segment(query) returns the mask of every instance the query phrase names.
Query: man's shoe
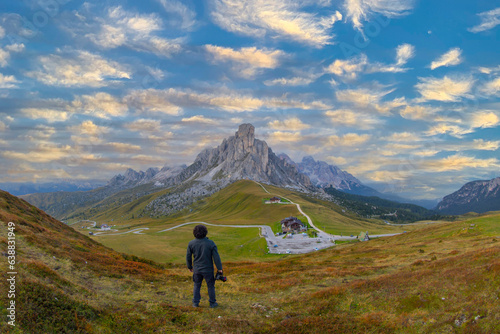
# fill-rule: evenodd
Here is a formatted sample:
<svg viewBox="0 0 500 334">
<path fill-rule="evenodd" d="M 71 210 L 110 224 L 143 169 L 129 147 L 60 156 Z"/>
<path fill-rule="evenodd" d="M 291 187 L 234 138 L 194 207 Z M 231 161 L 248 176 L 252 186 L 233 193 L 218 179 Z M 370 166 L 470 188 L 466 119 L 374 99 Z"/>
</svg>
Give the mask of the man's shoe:
<svg viewBox="0 0 500 334">
<path fill-rule="evenodd" d="M 199 304 L 193 303 L 192 306 L 195 307 L 199 307 Z"/>
<path fill-rule="evenodd" d="M 219 305 L 216 303 L 212 303 L 214 304 L 210 304 L 210 308 L 217 308 Z"/>
</svg>

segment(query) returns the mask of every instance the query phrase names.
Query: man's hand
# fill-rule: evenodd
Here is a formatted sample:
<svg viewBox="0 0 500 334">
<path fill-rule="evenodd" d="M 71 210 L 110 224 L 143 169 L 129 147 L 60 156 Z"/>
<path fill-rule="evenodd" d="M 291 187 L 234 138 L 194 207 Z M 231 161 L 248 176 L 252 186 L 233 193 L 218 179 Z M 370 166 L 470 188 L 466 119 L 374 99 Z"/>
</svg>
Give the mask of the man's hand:
<svg viewBox="0 0 500 334">
<path fill-rule="evenodd" d="M 189 269 L 190 272 L 193 272 L 193 269 Z"/>
<path fill-rule="evenodd" d="M 223 270 L 218 270 L 218 272 L 222 274 L 223 272 Z"/>
</svg>

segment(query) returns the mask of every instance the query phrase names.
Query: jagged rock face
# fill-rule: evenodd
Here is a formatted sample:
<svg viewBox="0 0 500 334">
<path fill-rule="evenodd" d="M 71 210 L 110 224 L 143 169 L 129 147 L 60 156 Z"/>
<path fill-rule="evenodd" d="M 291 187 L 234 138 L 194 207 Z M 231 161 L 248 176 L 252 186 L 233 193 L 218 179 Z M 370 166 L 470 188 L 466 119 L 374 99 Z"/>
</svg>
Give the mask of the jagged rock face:
<svg viewBox="0 0 500 334">
<path fill-rule="evenodd" d="M 500 210 L 500 176 L 491 180 L 474 181 L 466 184 L 460 189 L 453 193 L 444 197 L 442 201 L 438 204 L 437 208 L 440 212 L 448 214 L 463 214 L 469 212 L 474 212 L 481 213 Z"/>
<path fill-rule="evenodd" d="M 270 183 L 281 186 L 287 186 L 310 187 L 311 183 L 307 176 L 303 175 L 293 166 L 278 158 L 268 146 L 266 142 L 256 139 L 254 134 L 255 128 L 250 124 L 241 124 L 234 136 L 226 139 L 216 148 L 204 150 L 198 155 L 193 164 L 186 169 L 180 176 L 182 181 L 192 178 L 199 181 L 208 182 L 223 180 L 229 182 L 241 179 L 248 179 L 263 182 Z"/>
<path fill-rule="evenodd" d="M 151 182 L 154 176 L 159 172 L 159 168 L 150 168 L 145 172 L 142 171 L 138 172 L 130 168 L 122 175 L 120 174 L 115 176 L 108 182 L 107 187 L 130 187 Z"/>
<path fill-rule="evenodd" d="M 304 157 L 300 163 L 296 164 L 285 154 L 281 154 L 280 158 L 296 166 L 300 172 L 308 176 L 314 185 L 320 187 L 327 187 L 331 185 L 335 188 L 341 190 L 352 190 L 361 186 L 362 186 L 361 182 L 349 173 L 342 170 L 336 166 L 330 165 L 323 161 L 316 161 L 310 156 Z"/>
</svg>

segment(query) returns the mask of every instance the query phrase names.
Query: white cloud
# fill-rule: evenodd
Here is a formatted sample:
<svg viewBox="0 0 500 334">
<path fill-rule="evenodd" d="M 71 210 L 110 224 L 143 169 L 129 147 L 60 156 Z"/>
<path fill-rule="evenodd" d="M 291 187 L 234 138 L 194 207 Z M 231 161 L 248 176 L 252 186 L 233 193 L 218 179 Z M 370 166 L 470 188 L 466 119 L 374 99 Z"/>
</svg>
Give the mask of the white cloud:
<svg viewBox="0 0 500 334">
<path fill-rule="evenodd" d="M 130 79 L 131 73 L 125 67 L 114 61 L 109 61 L 98 55 L 85 51 L 75 51 L 73 52 L 58 52 L 59 54 L 38 57 L 39 68 L 34 71 L 26 72 L 27 76 L 35 79 L 47 85 L 53 86 L 76 87 L 101 87 L 115 83 L 119 80 L 124 79 Z"/>
<path fill-rule="evenodd" d="M 171 97 L 170 96 L 169 91 L 164 91 L 152 89 L 146 90 L 137 90 L 133 91 L 127 95 L 124 99 L 127 105 L 139 111 L 146 112 L 159 112 L 164 113 L 170 115 L 178 115 L 182 113 L 182 109 L 178 106 L 174 104 L 170 101 Z"/>
<path fill-rule="evenodd" d="M 347 17 L 352 21 L 354 27 L 360 31 L 362 31 L 363 25 L 363 21 L 368 21 L 373 16 L 379 14 L 391 18 L 409 14 L 409 12 L 413 7 L 413 0 L 402 0 L 398 1 L 390 0 L 345 0 L 344 7 L 347 13 Z"/>
<path fill-rule="evenodd" d="M 402 117 L 407 119 L 414 120 L 422 120 L 433 121 L 435 115 L 438 110 L 435 108 L 427 106 L 418 105 L 410 106 L 412 105 L 408 105 L 403 109 L 401 109 L 400 114 Z"/>
<path fill-rule="evenodd" d="M 210 53 L 215 62 L 224 62 L 228 61 L 233 63 L 233 70 L 238 75 L 247 78 L 253 77 L 258 71 L 258 70 L 263 68 L 272 69 L 276 68 L 279 64 L 279 60 L 285 53 L 279 50 L 262 49 L 258 49 L 255 47 L 245 47 L 238 50 L 231 48 L 212 45 L 205 45 L 205 49 Z"/>
<path fill-rule="evenodd" d="M 474 157 L 465 156 L 460 154 L 456 154 L 442 159 L 430 160 L 422 163 L 423 166 L 431 171 L 437 172 L 456 171 L 460 171 L 469 168 L 490 168 L 499 167 L 500 165 L 498 160 L 493 158 L 489 159 L 478 159 Z"/>
<path fill-rule="evenodd" d="M 338 59 L 333 62 L 330 66 L 326 68 L 326 72 L 335 74 L 335 75 L 349 79 L 354 79 L 357 77 L 358 73 L 363 71 L 368 62 L 366 55 L 362 54 L 357 57 L 354 57 L 348 60 L 340 60 Z"/>
<path fill-rule="evenodd" d="M 10 58 L 10 53 L 6 51 L 1 48 L 0 49 L 0 67 L 4 67 L 7 66 L 9 58 Z"/>
<path fill-rule="evenodd" d="M 0 121 L 0 132 L 1 132 L 5 131 L 8 127 L 7 126 L 4 122 Z"/>
<path fill-rule="evenodd" d="M 73 150 L 71 146 L 67 145 L 58 145 L 54 143 L 44 143 L 37 146 L 35 150 L 24 153 L 19 151 L 5 151 L 1 154 L 8 159 L 19 160 L 30 162 L 43 163 L 58 161 L 71 155 Z"/>
<path fill-rule="evenodd" d="M 461 56 L 462 50 L 459 48 L 453 48 L 441 56 L 436 60 L 431 63 L 430 68 L 433 70 L 439 67 L 445 66 L 447 67 L 460 64 L 463 60 Z"/>
<path fill-rule="evenodd" d="M 470 150 L 496 151 L 500 146 L 500 141 L 489 141 L 482 139 L 475 139 L 471 142 L 460 141 L 459 143 L 451 143 L 447 145 L 443 145 L 443 150 L 460 152 Z"/>
<path fill-rule="evenodd" d="M 96 144 L 102 143 L 104 139 L 103 136 L 111 130 L 107 127 L 97 125 L 91 121 L 89 120 L 83 122 L 79 125 L 72 126 L 67 129 L 71 134 L 71 140 L 76 143 L 81 145 Z"/>
<path fill-rule="evenodd" d="M 277 143 L 288 142 L 299 142 L 303 140 L 303 138 L 299 132 L 298 132 L 277 131 L 273 132 L 269 135 L 269 137 L 270 141 L 273 142 Z"/>
<path fill-rule="evenodd" d="M 482 139 L 474 139 L 471 146 L 471 149 L 480 150 L 496 151 L 500 146 L 500 141 L 486 141 Z"/>
<path fill-rule="evenodd" d="M 194 123 L 201 123 L 214 125 L 218 125 L 219 123 L 218 121 L 208 118 L 206 118 L 202 115 L 197 115 L 187 118 L 182 118 L 181 122 Z"/>
<path fill-rule="evenodd" d="M 410 44 L 406 43 L 405 44 L 399 45 L 396 50 L 396 64 L 397 66 L 401 66 L 407 63 L 409 59 L 410 59 L 414 56 L 415 52 L 415 47 Z"/>
<path fill-rule="evenodd" d="M 12 52 L 20 52 L 24 51 L 24 44 L 20 43 L 22 44 L 16 44 L 6 45 L 5 50 L 1 48 L 0 49 L 0 67 L 4 67 L 7 66 Z"/>
<path fill-rule="evenodd" d="M 339 147 L 349 147 L 358 146 L 367 142 L 371 137 L 370 135 L 366 134 L 349 133 L 342 136 L 333 135 L 328 137 L 328 145 L 330 146 Z"/>
<path fill-rule="evenodd" d="M 162 5 L 166 12 L 173 14 L 171 19 L 175 22 L 171 23 L 178 25 L 183 30 L 191 31 L 196 24 L 196 13 L 180 1 L 174 0 L 158 0 L 161 5 Z M 180 21 L 180 24 L 177 22 Z"/>
<path fill-rule="evenodd" d="M 92 95 L 84 95 L 77 98 L 72 102 L 72 108 L 76 111 L 85 114 L 90 114 L 100 118 L 108 118 L 112 117 L 123 116 L 127 112 L 128 108 L 126 104 L 107 93 L 101 92 Z"/>
<path fill-rule="evenodd" d="M 310 128 L 310 125 L 303 123 L 300 119 L 296 117 L 293 117 L 288 119 L 282 120 L 275 120 L 271 122 L 268 123 L 268 127 L 275 130 L 297 131 L 299 131 L 305 129 Z"/>
<path fill-rule="evenodd" d="M 388 141 L 391 142 L 417 142 L 422 141 L 422 138 L 418 136 L 418 135 L 414 133 L 405 132 L 402 132 L 398 133 L 394 133 L 387 137 L 383 138 L 383 139 Z"/>
<path fill-rule="evenodd" d="M 395 63 L 391 64 L 375 63 L 370 63 L 365 54 L 360 54 L 359 56 L 346 60 L 335 60 L 330 66 L 326 68 L 326 72 L 335 74 L 336 75 L 348 79 L 356 79 L 359 73 L 366 73 L 391 72 L 395 73 L 407 71 L 409 69 L 401 67 L 404 65 L 415 55 L 415 47 L 410 44 L 406 43 L 398 46 L 396 49 Z"/>
<path fill-rule="evenodd" d="M 117 151 L 121 153 L 128 153 L 132 151 L 132 152 L 139 151 L 142 149 L 141 146 L 128 143 L 115 142 L 111 142 L 106 144 L 113 148 L 112 149 Z"/>
<path fill-rule="evenodd" d="M 173 88 L 162 90 L 153 89 L 132 91 L 125 99 L 128 105 L 142 111 L 160 111 L 174 115 L 181 114 L 182 107 L 191 108 L 210 108 L 224 110 L 230 112 L 240 112 L 257 110 L 262 108 L 271 109 L 289 109 L 289 108 L 306 110 L 317 109 L 322 110 L 331 107 L 320 101 L 312 101 L 312 102 L 290 99 L 286 97 L 274 98 L 258 98 L 248 94 L 223 88 L 218 89 L 217 92 L 198 92 L 188 89 L 184 90 Z"/>
<path fill-rule="evenodd" d="M 475 33 L 484 31 L 492 29 L 498 25 L 500 24 L 500 7 L 495 9 L 477 14 L 480 18 L 481 22 L 480 24 L 468 29 L 471 32 Z"/>
<path fill-rule="evenodd" d="M 7 177 L 10 182 L 35 182 L 40 180 L 55 179 L 53 180 L 70 179 L 75 178 L 75 176 L 70 174 L 63 169 L 51 168 L 41 168 L 37 166 L 36 168 L 25 162 L 20 162 L 15 164 L 15 168 L 12 168 L 7 171 Z M 85 178 L 89 177 L 85 174 Z"/>
<path fill-rule="evenodd" d="M 500 119 L 497 114 L 491 111 L 481 111 L 475 113 L 470 116 L 471 117 L 470 124 L 473 128 L 488 128 L 497 127 L 500 123 Z"/>
<path fill-rule="evenodd" d="M 453 79 L 445 76 L 441 79 L 433 78 L 419 78 L 420 82 L 414 86 L 422 96 L 419 100 L 425 101 L 428 100 L 432 100 L 448 102 L 453 102 L 460 101 L 462 97 L 468 97 L 474 82 L 473 78 L 461 78 Z"/>
<path fill-rule="evenodd" d="M 373 116 L 364 114 L 359 112 L 355 112 L 351 110 L 347 109 L 340 109 L 336 110 L 325 111 L 325 115 L 329 117 L 334 126 L 349 126 L 357 128 L 357 129 L 366 130 L 372 129 L 384 123 L 379 119 Z"/>
<path fill-rule="evenodd" d="M 473 133 L 476 129 L 485 128 L 493 128 L 500 125 L 500 118 L 494 111 L 480 111 L 472 113 L 468 113 L 464 115 L 463 119 L 453 119 L 458 124 L 452 124 L 445 122 L 440 122 L 432 126 L 425 134 L 432 136 L 433 135 L 448 134 L 455 137 L 460 138 L 466 134 Z"/>
<path fill-rule="evenodd" d="M 438 123 L 438 124 L 431 126 L 427 132 L 425 134 L 429 136 L 440 135 L 448 134 L 454 137 L 460 138 L 467 134 L 474 132 L 471 128 L 467 127 L 450 124 L 444 123 Z"/>
<path fill-rule="evenodd" d="M 406 43 L 398 46 L 396 49 L 395 63 L 391 64 L 376 63 L 368 64 L 366 69 L 367 73 L 375 73 L 380 72 L 385 73 L 389 72 L 396 73 L 401 72 L 405 72 L 409 69 L 403 67 L 408 61 L 410 59 L 414 57 L 415 53 L 415 47 L 410 44 Z"/>
<path fill-rule="evenodd" d="M 394 100 L 382 102 L 381 99 L 386 95 L 392 92 L 394 89 L 384 91 L 377 89 L 371 89 L 361 88 L 359 89 L 351 89 L 339 91 L 336 92 L 336 96 L 338 101 L 343 102 L 347 102 L 353 104 L 366 110 L 374 110 L 382 114 L 386 114 L 390 113 L 392 109 L 397 108 L 401 106 L 406 105 L 404 98 L 395 98 Z"/>
<path fill-rule="evenodd" d="M 301 43 L 319 47 L 332 43 L 333 34 L 330 31 L 334 23 L 342 19 L 342 15 L 337 11 L 334 15 L 320 17 L 317 15 L 301 10 L 301 7 L 307 4 L 288 0 L 212 0 L 212 9 L 211 14 L 213 21 L 223 29 L 243 35 L 255 37 L 262 37 L 266 35 L 287 39 L 291 39 Z"/>
<path fill-rule="evenodd" d="M 480 87 L 480 91 L 489 96 L 490 95 L 495 95 L 499 93 L 500 91 L 500 77 L 498 77 L 486 83 Z"/>
<path fill-rule="evenodd" d="M 16 44 L 11 44 L 6 46 L 5 48 L 10 52 L 23 52 L 25 49 L 25 45 L 22 43 L 14 43 Z"/>
<path fill-rule="evenodd" d="M 139 119 L 125 125 L 126 128 L 132 131 L 139 132 L 159 132 L 161 128 L 161 124 L 159 120 L 145 119 Z"/>
<path fill-rule="evenodd" d="M 104 49 L 110 49 L 122 46 L 141 52 L 153 53 L 159 56 L 168 57 L 181 50 L 181 39 L 167 39 L 156 35 L 164 29 L 164 24 L 160 17 L 156 14 L 141 14 L 124 10 L 121 6 L 108 8 L 105 18 L 96 16 L 94 12 L 78 13 L 71 21 L 66 23 L 66 28 L 75 35 L 79 35 L 84 36 L 93 43 Z M 165 5 L 169 8 L 174 10 L 181 8 L 175 6 L 174 1 L 165 1 Z M 173 7 L 167 5 L 172 3 Z"/>
<path fill-rule="evenodd" d="M 336 92 L 336 96 L 338 101 L 344 102 L 348 102 L 356 105 L 366 107 L 377 103 L 386 95 L 392 92 L 394 90 L 385 91 L 375 90 L 371 90 L 364 88 L 357 89 L 340 90 Z"/>
<path fill-rule="evenodd" d="M 313 82 L 317 80 L 321 75 L 322 74 L 303 74 L 305 75 L 286 78 L 284 77 L 271 80 L 267 80 L 263 83 L 267 86 L 274 86 L 278 85 L 285 86 L 303 86 L 308 85 Z"/>
<path fill-rule="evenodd" d="M 0 39 L 4 38 L 5 34 L 5 30 L 1 25 L 0 27 Z"/>
<path fill-rule="evenodd" d="M 17 88 L 17 85 L 15 84 L 19 83 L 15 78 L 14 76 L 10 75 L 3 75 L 1 72 L 0 75 L 0 88 L 8 89 L 9 88 Z"/>
<path fill-rule="evenodd" d="M 41 142 L 45 142 L 49 139 L 55 134 L 56 134 L 56 129 L 53 127 L 48 126 L 44 125 L 38 125 L 33 129 L 29 130 L 24 137 L 26 139 L 31 142 L 35 142 L 39 143 Z"/>
<path fill-rule="evenodd" d="M 63 121 L 67 120 L 70 116 L 69 112 L 65 110 L 54 109 L 44 108 L 23 108 L 19 110 L 29 118 L 34 119 L 46 119 L 49 123 Z"/>
</svg>

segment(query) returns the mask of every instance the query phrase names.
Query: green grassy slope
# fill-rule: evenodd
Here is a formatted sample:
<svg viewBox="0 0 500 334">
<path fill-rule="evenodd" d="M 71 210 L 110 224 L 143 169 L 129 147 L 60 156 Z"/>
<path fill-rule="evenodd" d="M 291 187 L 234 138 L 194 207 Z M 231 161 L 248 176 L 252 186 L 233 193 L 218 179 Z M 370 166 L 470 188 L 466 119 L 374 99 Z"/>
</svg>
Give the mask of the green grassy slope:
<svg viewBox="0 0 500 334">
<path fill-rule="evenodd" d="M 138 213 L 156 194 L 146 196 L 120 207 L 116 207 L 92 217 L 96 221 L 116 226 L 120 233 L 132 231 L 136 228 L 149 228 L 139 234 L 129 233 L 121 235 L 100 235 L 92 237 L 107 246 L 121 252 L 126 252 L 164 263 L 168 262 L 183 263 L 184 251 L 182 246 L 192 239 L 190 231 L 194 226 L 187 226 L 175 231 L 164 232 L 159 234 L 156 232 L 187 222 L 202 222 L 225 225 L 268 225 L 275 229 L 278 222 L 289 216 L 302 216 L 294 204 L 265 204 L 264 199 L 277 195 L 284 195 L 299 204 L 312 219 L 316 226 L 333 234 L 356 235 L 363 231 L 367 231 L 371 234 L 396 233 L 419 228 L 419 226 L 390 226 L 379 220 L 364 220 L 347 212 L 342 212 L 342 209 L 333 203 L 319 200 L 288 190 L 270 186 L 265 186 L 273 195 L 266 193 L 260 185 L 251 181 L 243 180 L 234 183 L 188 208 L 174 216 L 158 219 L 145 218 L 137 219 L 123 219 Z M 257 260 L 269 260 L 264 240 L 259 240 L 259 229 L 246 229 L 244 233 L 240 229 L 215 227 L 209 226 L 210 236 L 215 240 L 225 240 L 218 246 L 228 259 L 232 261 L 241 260 L 247 257 Z M 234 243 L 246 245 L 236 252 L 232 248 Z M 87 233 L 88 230 L 81 230 L 75 225 L 77 230 Z"/>
<path fill-rule="evenodd" d="M 404 231 L 411 231 L 419 227 L 414 225 L 394 226 L 386 224 L 381 219 L 369 219 L 363 218 L 346 210 L 334 203 L 319 199 L 313 198 L 306 194 L 297 193 L 293 191 L 272 186 L 265 186 L 273 195 L 285 196 L 294 202 L 300 204 L 304 212 L 310 216 L 316 226 L 324 230 L 329 233 L 337 235 L 356 235 L 363 231 L 369 231 L 370 234 L 400 233 Z"/>
<path fill-rule="evenodd" d="M 419 230 L 394 237 L 341 246 L 304 255 L 286 255 L 277 261 L 223 261 L 228 282 L 217 282 L 217 298 L 221 308 L 208 309 L 206 292 L 203 287 L 201 309 L 191 308 L 192 279 L 184 266 L 164 266 L 115 252 L 76 232 L 24 202 L 3 192 L 0 196 L 0 245 L 3 253 L 7 249 L 6 222 L 15 221 L 18 244 L 17 325 L 14 330 L 4 321 L 0 323 L 1 333 L 279 333 L 497 333 L 500 329 L 500 213 L 472 217 L 464 221 L 431 225 Z M 1 306 L 6 305 L 7 297 L 4 293 L 0 296 Z M 0 311 L 5 320 L 6 310 L 2 306 Z M 2 279 L 2 292 L 7 287 Z"/>
</svg>

